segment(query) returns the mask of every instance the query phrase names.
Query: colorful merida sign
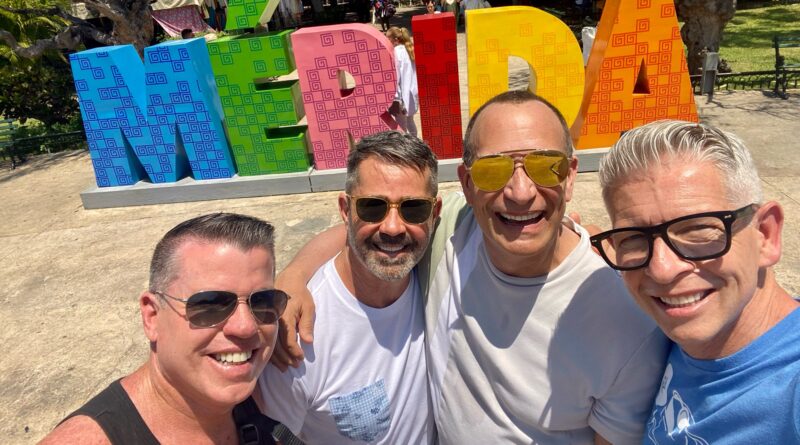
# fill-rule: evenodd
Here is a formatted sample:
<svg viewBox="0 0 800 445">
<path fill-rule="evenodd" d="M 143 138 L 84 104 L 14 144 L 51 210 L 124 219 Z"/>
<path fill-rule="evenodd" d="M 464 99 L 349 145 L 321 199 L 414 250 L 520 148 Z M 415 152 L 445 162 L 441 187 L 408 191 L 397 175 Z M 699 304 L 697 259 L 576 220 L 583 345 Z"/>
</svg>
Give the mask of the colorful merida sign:
<svg viewBox="0 0 800 445">
<path fill-rule="evenodd" d="M 71 55 L 73 72 L 98 187 L 131 185 L 143 179 L 162 184 L 190 176 L 198 180 L 307 171 L 311 165 L 320 170 L 344 167 L 350 144 L 366 135 L 397 126 L 386 112 L 394 97 L 396 85 L 393 51 L 387 39 L 373 27 L 359 23 L 270 33 L 227 36 L 206 44 L 203 39 L 172 41 L 146 48 L 143 63 L 131 46 L 99 48 Z M 609 0 L 606 4 L 588 65 L 585 69 L 580 48 L 570 29 L 557 18 L 533 7 L 507 7 L 467 11 L 467 60 L 470 113 L 490 98 L 508 88 L 508 56 L 522 57 L 531 66 L 531 90 L 550 100 L 564 113 L 580 149 L 611 146 L 623 131 L 660 118 L 698 120 L 673 4 L 671 0 Z M 422 134 L 441 159 L 460 157 L 462 136 L 455 24 L 452 14 L 420 15 L 412 18 L 418 74 Z M 271 16 L 278 0 L 229 1 L 229 29 L 253 28 L 260 15 Z M 355 89 L 344 88 L 345 71 L 355 80 Z M 297 71 L 297 79 L 280 78 Z M 305 116 L 307 125 L 298 125 Z"/>
</svg>

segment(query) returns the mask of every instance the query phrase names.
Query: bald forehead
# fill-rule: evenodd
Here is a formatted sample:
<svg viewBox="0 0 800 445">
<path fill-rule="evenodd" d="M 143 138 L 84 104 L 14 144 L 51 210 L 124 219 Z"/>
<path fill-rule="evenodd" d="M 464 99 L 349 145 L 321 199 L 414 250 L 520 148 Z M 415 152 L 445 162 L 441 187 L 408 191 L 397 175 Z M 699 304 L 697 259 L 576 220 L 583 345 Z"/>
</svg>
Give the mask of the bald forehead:
<svg viewBox="0 0 800 445">
<path fill-rule="evenodd" d="M 488 152 L 497 152 L 513 150 L 536 149 L 549 148 L 563 151 L 566 144 L 564 128 L 554 111 L 544 104 L 537 101 L 527 101 L 520 103 L 493 103 L 486 107 L 476 120 L 472 136 L 472 142 L 478 151 L 478 155 Z"/>
</svg>

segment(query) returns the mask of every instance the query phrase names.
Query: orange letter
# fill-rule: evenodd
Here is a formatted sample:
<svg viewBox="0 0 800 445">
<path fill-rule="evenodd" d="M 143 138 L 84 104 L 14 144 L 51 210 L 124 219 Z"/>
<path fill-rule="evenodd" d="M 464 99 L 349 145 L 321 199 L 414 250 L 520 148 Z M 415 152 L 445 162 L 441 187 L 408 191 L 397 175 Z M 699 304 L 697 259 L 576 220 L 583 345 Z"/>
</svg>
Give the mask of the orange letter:
<svg viewBox="0 0 800 445">
<path fill-rule="evenodd" d="M 608 147 L 618 140 L 622 132 L 656 120 L 669 118 L 694 121 L 698 119 L 673 0 L 607 0 L 599 26 L 586 71 L 586 87 L 579 120 L 572 126 L 573 138 L 579 135 L 578 149 Z"/>
</svg>

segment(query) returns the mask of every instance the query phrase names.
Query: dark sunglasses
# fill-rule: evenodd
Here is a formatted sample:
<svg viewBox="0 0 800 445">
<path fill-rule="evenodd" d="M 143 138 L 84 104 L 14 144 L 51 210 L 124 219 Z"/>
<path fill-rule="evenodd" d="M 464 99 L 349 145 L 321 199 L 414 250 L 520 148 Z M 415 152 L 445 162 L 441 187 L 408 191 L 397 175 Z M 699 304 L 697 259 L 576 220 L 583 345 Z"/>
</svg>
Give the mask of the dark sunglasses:
<svg viewBox="0 0 800 445">
<path fill-rule="evenodd" d="M 553 150 L 538 150 L 521 155 L 514 156 L 502 153 L 485 156 L 476 159 L 471 166 L 467 168 L 477 189 L 487 192 L 493 192 L 502 189 L 513 176 L 517 161 L 521 162 L 528 177 L 536 184 L 543 187 L 553 187 L 558 185 L 567 177 L 569 170 L 569 159 L 564 152 Z"/>
<path fill-rule="evenodd" d="M 407 198 L 403 199 L 398 202 L 392 202 L 382 197 L 372 196 L 361 196 L 347 195 L 354 203 L 357 216 L 363 221 L 369 223 L 378 223 L 383 221 L 391 208 L 397 208 L 400 216 L 402 220 L 409 224 L 420 224 L 425 222 L 430 218 L 436 199 L 427 197 L 413 198 Z"/>
<path fill-rule="evenodd" d="M 748 222 L 758 209 L 758 204 L 750 204 L 736 210 L 707 212 L 682 216 L 655 226 L 617 228 L 590 237 L 590 242 L 612 268 L 623 271 L 628 271 L 647 267 L 653 255 L 654 240 L 658 237 L 681 259 L 691 261 L 709 260 L 723 256 L 730 250 L 733 234 L 735 230 L 734 223 L 741 221 Z"/>
<path fill-rule="evenodd" d="M 154 294 L 184 303 L 186 308 L 186 318 L 192 327 L 201 328 L 207 328 L 214 327 L 223 323 L 233 314 L 240 300 L 236 293 L 225 291 L 202 291 L 192 295 L 186 299 L 177 298 L 162 292 L 155 291 Z M 275 324 L 285 309 L 289 296 L 283 291 L 276 289 L 269 289 L 253 292 L 246 300 L 251 312 L 258 324 Z"/>
</svg>

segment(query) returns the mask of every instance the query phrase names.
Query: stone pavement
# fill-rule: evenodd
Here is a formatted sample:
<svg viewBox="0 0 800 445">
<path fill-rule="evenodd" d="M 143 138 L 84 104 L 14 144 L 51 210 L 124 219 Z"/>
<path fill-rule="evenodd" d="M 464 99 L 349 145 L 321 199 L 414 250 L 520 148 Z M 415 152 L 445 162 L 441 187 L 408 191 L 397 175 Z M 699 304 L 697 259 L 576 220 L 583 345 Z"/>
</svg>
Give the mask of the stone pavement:
<svg viewBox="0 0 800 445">
<path fill-rule="evenodd" d="M 149 258 L 156 240 L 178 222 L 207 212 L 228 211 L 256 215 L 276 224 L 278 268 L 282 268 L 308 237 L 340 221 L 335 208 L 337 192 L 84 211 L 78 194 L 95 182 L 87 152 L 71 152 L 37 157 L 13 171 L 0 165 L 0 322 L 0 343 L 5 345 L 4 359 L 0 363 L 0 441 L 5 444 L 34 444 L 62 418 L 115 379 L 132 371 L 147 357 L 148 345 L 142 332 L 136 298 L 146 286 Z M 703 120 L 740 134 L 755 154 L 767 197 L 782 202 L 788 219 L 784 232 L 784 256 L 777 269 L 779 281 L 797 296 L 800 292 L 800 158 L 794 136 L 800 133 L 800 96 L 795 92 L 785 101 L 760 92 L 719 93 L 710 105 L 700 95 L 696 98 Z M 579 174 L 574 199 L 568 210 L 580 212 L 585 220 L 608 226 L 594 172 Z M 457 182 L 442 185 L 444 191 L 459 189 Z"/>
</svg>

